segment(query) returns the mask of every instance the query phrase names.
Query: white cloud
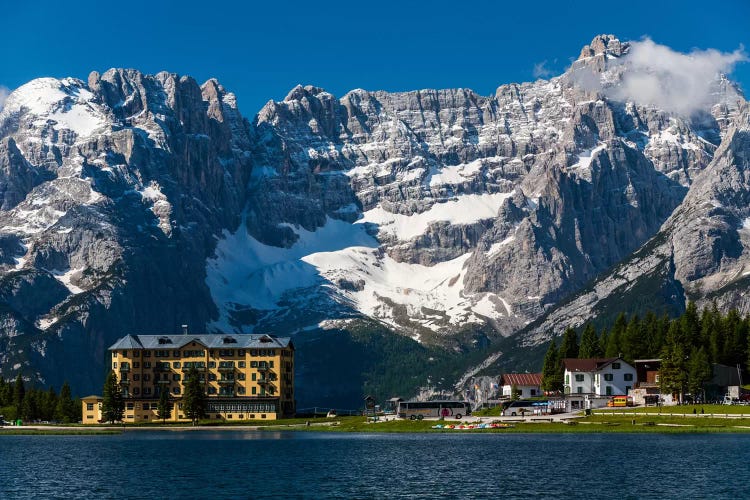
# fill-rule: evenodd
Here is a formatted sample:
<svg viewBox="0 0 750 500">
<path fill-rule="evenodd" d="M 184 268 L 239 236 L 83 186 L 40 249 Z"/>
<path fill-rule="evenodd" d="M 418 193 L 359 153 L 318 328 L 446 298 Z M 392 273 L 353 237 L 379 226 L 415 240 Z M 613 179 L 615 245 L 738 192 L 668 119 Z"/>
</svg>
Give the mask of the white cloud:
<svg viewBox="0 0 750 500">
<path fill-rule="evenodd" d="M 547 59 L 543 61 L 535 64 L 533 68 L 533 74 L 534 78 L 546 78 L 552 75 L 553 71 L 546 67 Z"/>
<path fill-rule="evenodd" d="M 1 112 L 3 108 L 6 100 L 9 94 L 10 94 L 10 90 L 4 86 L 0 85 L 0 110 Z"/>
<path fill-rule="evenodd" d="M 629 52 L 618 61 L 628 68 L 623 73 L 621 81 L 614 85 L 602 88 L 597 76 L 595 84 L 590 76 L 580 71 L 575 77 L 578 84 L 590 90 L 600 90 L 609 98 L 622 101 L 631 101 L 646 105 L 652 105 L 670 112 L 687 115 L 699 110 L 708 108 L 711 104 L 711 87 L 718 74 L 730 74 L 737 63 L 747 61 L 747 55 L 742 47 L 730 53 L 724 53 L 714 49 L 702 50 L 695 49 L 689 53 L 676 52 L 667 46 L 655 43 L 649 37 L 640 41 L 631 42 Z"/>
</svg>

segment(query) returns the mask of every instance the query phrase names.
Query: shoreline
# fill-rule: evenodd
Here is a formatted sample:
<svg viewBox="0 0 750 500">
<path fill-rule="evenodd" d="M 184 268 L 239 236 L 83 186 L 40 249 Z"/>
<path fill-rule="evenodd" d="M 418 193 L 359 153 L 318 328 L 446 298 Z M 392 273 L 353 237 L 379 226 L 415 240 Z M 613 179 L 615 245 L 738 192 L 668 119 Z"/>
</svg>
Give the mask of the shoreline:
<svg viewBox="0 0 750 500">
<path fill-rule="evenodd" d="M 746 416 L 725 416 L 678 414 L 668 415 L 618 411 L 609 413 L 598 413 L 593 416 L 570 416 L 555 420 L 549 417 L 505 418 L 482 417 L 469 420 L 428 420 L 416 421 L 396 419 L 373 422 L 361 417 L 343 417 L 322 421 L 296 419 L 288 423 L 238 423 L 213 425 L 159 424 L 134 425 L 130 424 L 85 426 L 81 425 L 44 425 L 8 426 L 0 427 L 0 435 L 116 435 L 132 432 L 228 432 L 321 432 L 370 434 L 374 433 L 465 434 L 532 433 L 652 433 L 672 434 L 677 433 L 750 433 L 750 418 Z M 511 425 L 503 428 L 471 428 L 479 423 L 489 424 L 494 422 Z M 435 429 L 438 424 L 445 427 Z"/>
</svg>

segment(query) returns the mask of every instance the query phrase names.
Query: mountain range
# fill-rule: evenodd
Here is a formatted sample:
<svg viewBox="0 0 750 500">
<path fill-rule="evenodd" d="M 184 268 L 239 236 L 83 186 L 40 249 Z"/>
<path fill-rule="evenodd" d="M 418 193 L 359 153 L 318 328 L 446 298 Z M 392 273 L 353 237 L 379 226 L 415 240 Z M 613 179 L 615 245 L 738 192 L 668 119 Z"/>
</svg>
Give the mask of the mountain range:
<svg viewBox="0 0 750 500">
<path fill-rule="evenodd" d="M 373 92 L 357 89 L 339 97 L 314 86 L 295 86 L 283 101 L 269 101 L 251 121 L 240 113 L 235 96 L 214 79 L 200 85 L 192 78 L 164 72 L 152 76 L 124 68 L 89 74 L 88 80 L 43 78 L 24 84 L 9 95 L 0 114 L 0 369 L 6 379 L 20 373 L 42 384 L 58 385 L 68 379 L 80 394 L 99 391 L 108 362 L 106 348 L 123 334 L 178 333 L 183 323 L 196 332 L 268 333 L 293 336 L 297 349 L 298 405 L 355 405 L 366 392 L 382 396 L 460 391 L 471 375 L 487 369 L 538 369 L 541 346 L 567 327 L 611 318 L 620 312 L 681 312 L 689 300 L 750 313 L 750 300 L 744 295 L 750 276 L 750 109 L 738 87 L 721 74 L 711 75 L 703 101 L 689 107 L 638 99 L 621 92 L 644 72 L 634 54 L 638 45 L 602 35 L 595 37 L 566 72 L 549 80 L 503 85 L 487 97 L 466 89 Z"/>
</svg>

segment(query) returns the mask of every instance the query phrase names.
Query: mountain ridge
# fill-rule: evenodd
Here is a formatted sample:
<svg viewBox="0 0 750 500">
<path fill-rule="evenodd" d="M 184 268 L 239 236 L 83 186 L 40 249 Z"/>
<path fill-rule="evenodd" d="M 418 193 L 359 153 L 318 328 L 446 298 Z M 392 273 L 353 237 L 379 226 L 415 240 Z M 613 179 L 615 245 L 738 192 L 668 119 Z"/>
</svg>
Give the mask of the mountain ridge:
<svg viewBox="0 0 750 500">
<path fill-rule="evenodd" d="M 0 116 L 0 291 L 7 307 L 1 312 L 0 367 L 5 375 L 19 371 L 48 384 L 70 377 L 92 391 L 100 382 L 95 373 L 77 374 L 64 365 L 72 358 L 85 359 L 102 368 L 106 345 L 124 333 L 158 329 L 171 331 L 186 323 L 212 331 L 292 333 L 303 343 L 308 331 L 345 332 L 373 323 L 422 343 L 430 352 L 477 353 L 518 332 L 533 344 L 550 336 L 524 333 L 596 279 L 627 260 L 652 240 L 681 207 L 697 179 L 728 147 L 723 141 L 744 112 L 742 95 L 726 78 L 713 83 L 711 110 L 687 117 L 643 104 L 613 100 L 608 93 L 626 83 L 631 45 L 609 34 L 596 37 L 566 73 L 548 80 L 499 86 L 493 95 L 482 96 L 464 88 L 393 93 L 355 89 L 338 98 L 318 87 L 298 85 L 281 101 L 269 101 L 250 122 L 240 114 L 235 97 L 212 78 L 200 86 L 192 78 L 164 72 L 153 75 L 115 69 L 80 80 L 37 79 L 11 93 Z M 314 388 L 315 359 L 302 369 Z M 425 378 L 440 379 L 423 356 Z M 741 154 L 747 146 L 732 138 Z M 736 154 L 727 163 L 745 160 Z M 415 388 L 428 382 L 414 379 Z"/>
</svg>

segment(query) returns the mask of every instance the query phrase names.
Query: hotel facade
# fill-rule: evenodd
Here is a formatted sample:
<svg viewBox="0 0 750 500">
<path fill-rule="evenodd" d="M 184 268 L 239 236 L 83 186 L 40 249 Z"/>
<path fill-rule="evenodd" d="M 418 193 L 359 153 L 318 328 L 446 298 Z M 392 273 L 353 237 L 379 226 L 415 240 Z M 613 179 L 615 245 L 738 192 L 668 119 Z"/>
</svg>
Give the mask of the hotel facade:
<svg viewBox="0 0 750 500">
<path fill-rule="evenodd" d="M 206 418 L 232 420 L 274 419 L 295 416 L 294 371 L 294 346 L 290 339 L 264 335 L 236 335 L 226 334 L 184 335 L 129 335 L 120 339 L 109 348 L 112 369 L 116 375 L 125 404 L 124 423 L 135 423 L 161 421 L 157 416 L 158 401 L 163 391 L 168 391 L 172 408 L 171 417 L 166 421 L 187 421 L 182 406 L 182 398 L 188 373 L 193 367 L 197 369 L 207 397 Z M 92 424 L 101 422 L 101 397 L 91 396 L 82 400 L 83 423 Z"/>
</svg>

